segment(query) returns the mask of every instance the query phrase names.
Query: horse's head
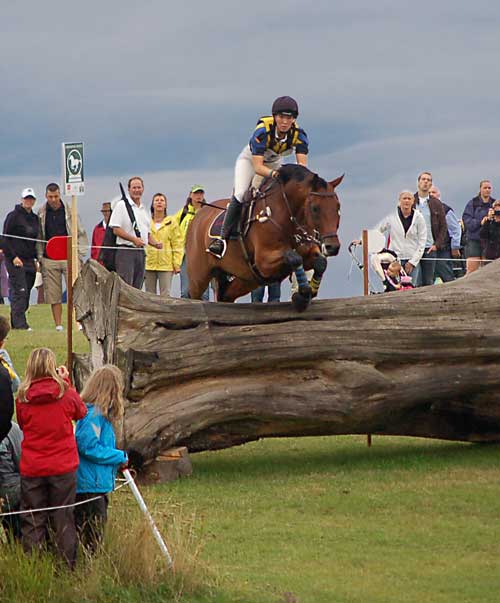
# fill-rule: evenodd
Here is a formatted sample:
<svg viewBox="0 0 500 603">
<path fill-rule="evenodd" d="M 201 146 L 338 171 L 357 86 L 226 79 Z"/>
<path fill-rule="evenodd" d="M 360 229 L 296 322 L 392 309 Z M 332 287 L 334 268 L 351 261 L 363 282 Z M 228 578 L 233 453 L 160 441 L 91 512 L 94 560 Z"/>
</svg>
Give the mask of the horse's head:
<svg viewBox="0 0 500 603">
<path fill-rule="evenodd" d="M 340 242 L 338 236 L 338 231 L 340 220 L 340 201 L 334 189 L 343 181 L 343 175 L 329 182 L 322 179 L 315 173 L 311 183 L 312 187 L 305 202 L 304 215 L 308 228 L 317 232 L 321 243 L 321 251 L 326 256 L 335 256 L 339 253 L 340 247 Z"/>
</svg>

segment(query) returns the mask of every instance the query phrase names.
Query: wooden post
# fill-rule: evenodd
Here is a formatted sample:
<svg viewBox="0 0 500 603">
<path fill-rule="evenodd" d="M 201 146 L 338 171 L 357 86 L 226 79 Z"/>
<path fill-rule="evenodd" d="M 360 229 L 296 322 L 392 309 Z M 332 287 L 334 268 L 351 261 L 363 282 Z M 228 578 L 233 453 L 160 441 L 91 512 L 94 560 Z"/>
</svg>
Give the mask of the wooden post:
<svg viewBox="0 0 500 603">
<path fill-rule="evenodd" d="M 73 239 L 70 235 L 67 239 L 67 367 L 69 374 L 70 381 L 73 382 L 72 374 L 73 354 L 72 348 L 73 338 L 72 336 L 73 332 L 73 264 L 73 257 L 72 253 L 73 249 L 73 245 L 72 243 Z"/>
<path fill-rule="evenodd" d="M 71 236 L 74 243 L 72 250 L 72 256 L 73 276 L 72 285 L 76 280 L 79 273 L 79 266 L 78 243 L 78 224 L 77 201 L 77 197 L 74 195 L 72 195 L 71 221 L 72 229 Z"/>
<path fill-rule="evenodd" d="M 363 276 L 364 292 L 364 296 L 369 295 L 369 280 L 368 275 L 369 271 L 368 260 L 369 262 L 368 251 L 368 232 L 365 228 L 362 232 L 362 240 L 363 262 Z M 371 447 L 372 441 L 372 437 L 369 432 L 367 435 L 367 443 L 368 447 Z"/>
</svg>

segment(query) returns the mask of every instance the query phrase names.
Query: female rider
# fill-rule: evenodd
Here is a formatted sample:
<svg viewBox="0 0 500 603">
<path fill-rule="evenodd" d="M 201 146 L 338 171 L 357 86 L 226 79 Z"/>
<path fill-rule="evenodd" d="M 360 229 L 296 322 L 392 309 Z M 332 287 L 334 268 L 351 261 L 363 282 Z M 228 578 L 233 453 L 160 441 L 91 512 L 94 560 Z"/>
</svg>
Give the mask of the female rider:
<svg viewBox="0 0 500 603">
<path fill-rule="evenodd" d="M 234 192 L 226 212 L 219 239 L 213 239 L 207 250 L 220 258 L 224 255 L 226 247 L 226 241 L 239 218 L 243 196 L 251 184 L 258 185 L 263 178 L 271 176 L 276 178 L 282 157 L 292 154 L 295 149 L 297 163 L 307 167 L 308 141 L 306 133 L 295 123 L 298 115 L 298 104 L 293 98 L 285 96 L 275 99 L 272 108 L 272 116 L 261 117 L 249 142 L 244 148 L 236 161 L 234 177 Z"/>
</svg>

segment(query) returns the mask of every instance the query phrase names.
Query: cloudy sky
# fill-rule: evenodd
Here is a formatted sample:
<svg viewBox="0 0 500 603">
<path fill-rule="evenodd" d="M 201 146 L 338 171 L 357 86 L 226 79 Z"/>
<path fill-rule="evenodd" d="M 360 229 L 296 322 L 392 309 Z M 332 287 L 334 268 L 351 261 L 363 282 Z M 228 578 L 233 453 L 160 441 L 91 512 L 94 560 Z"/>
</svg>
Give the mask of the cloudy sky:
<svg viewBox="0 0 500 603">
<path fill-rule="evenodd" d="M 172 212 L 180 208 L 192 183 L 203 183 L 210 201 L 230 195 L 234 162 L 260 115 L 267 114 L 274 97 L 285 94 L 297 97 L 301 109 L 300 122 L 310 137 L 310 167 L 329 180 L 344 172 L 346 177 L 339 191 L 342 203 L 341 256 L 330 260 L 323 297 L 341 296 L 361 293 L 361 274 L 356 269 L 348 280 L 350 262 L 346 244 L 393 209 L 400 189 L 415 188 L 417 173 L 430 169 L 446 201 L 461 213 L 466 202 L 477 193 L 479 179 L 492 178 L 495 193 L 500 145 L 498 64 L 500 7 L 489 1 L 354 1 L 338 7 L 330 0 L 253 2 L 243 3 L 225 0 L 179 3 L 151 0 L 147 2 L 87 0 L 81 3 L 2 0 L 0 11 L 1 124 L 0 129 L 0 199 L 2 216 L 15 205 L 23 186 L 33 186 L 40 195 L 48 181 L 60 180 L 60 144 L 64 141 L 85 141 L 87 194 L 79 199 L 79 211 L 89 231 L 99 219 L 99 203 L 116 195 L 118 182 L 138 173 L 145 177 L 147 202 L 155 191 L 166 192 Z"/>
</svg>

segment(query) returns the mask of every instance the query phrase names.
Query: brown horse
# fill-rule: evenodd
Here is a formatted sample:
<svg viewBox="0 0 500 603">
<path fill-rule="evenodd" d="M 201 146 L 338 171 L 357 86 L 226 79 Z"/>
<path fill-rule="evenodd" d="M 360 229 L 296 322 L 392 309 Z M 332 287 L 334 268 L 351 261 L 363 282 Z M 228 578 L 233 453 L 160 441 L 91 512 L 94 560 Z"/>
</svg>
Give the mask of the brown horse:
<svg viewBox="0 0 500 603">
<path fill-rule="evenodd" d="M 199 300 L 213 277 L 217 282 L 217 300 L 231 302 L 261 285 L 282 280 L 295 271 L 300 290 L 292 299 L 297 309 L 303 310 L 317 292 L 323 274 L 326 268 L 326 256 L 338 255 L 340 244 L 337 233 L 340 219 L 340 204 L 335 189 L 342 181 L 343 175 L 329 183 L 301 165 L 285 165 L 279 169 L 278 177 L 266 179 L 262 184 L 249 221 L 248 231 L 244 239 L 229 240 L 227 250 L 221 260 L 206 251 L 210 241 L 209 230 L 216 217 L 228 205 L 228 200 L 217 201 L 200 209 L 190 225 L 187 235 L 186 250 L 190 297 Z M 310 284 L 307 280 L 304 271 L 314 268 L 314 274 Z"/>
</svg>

